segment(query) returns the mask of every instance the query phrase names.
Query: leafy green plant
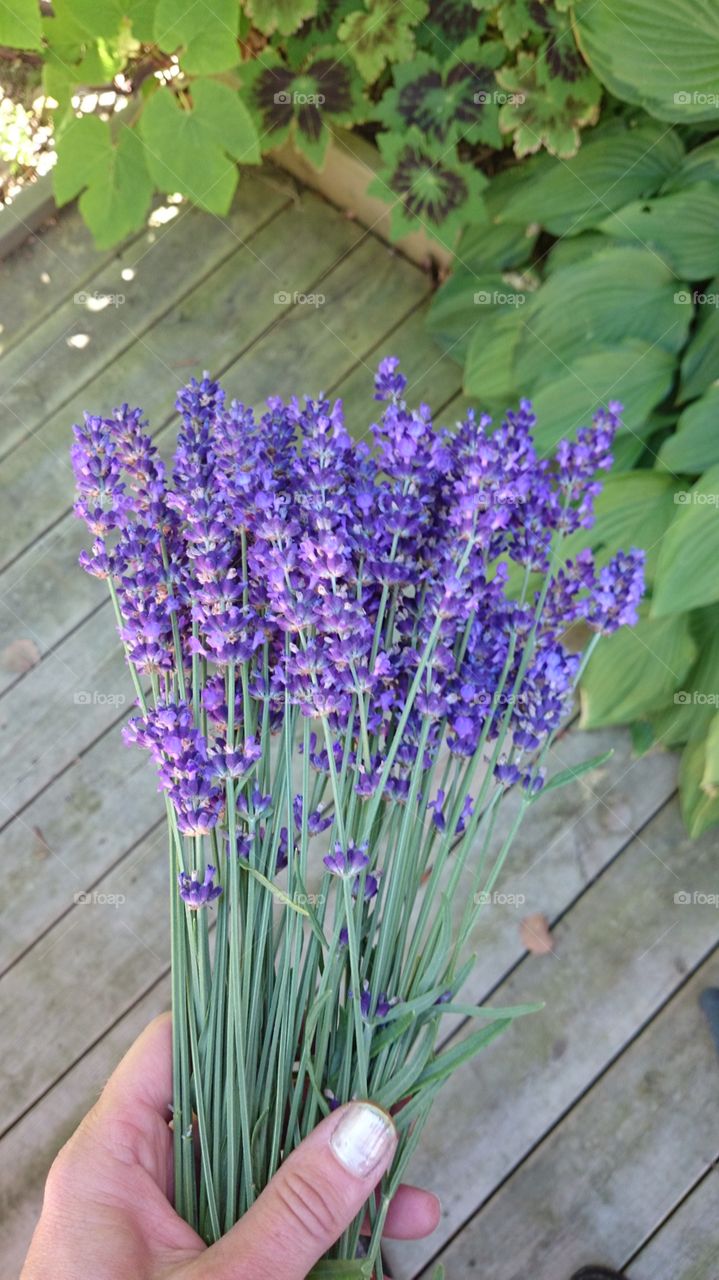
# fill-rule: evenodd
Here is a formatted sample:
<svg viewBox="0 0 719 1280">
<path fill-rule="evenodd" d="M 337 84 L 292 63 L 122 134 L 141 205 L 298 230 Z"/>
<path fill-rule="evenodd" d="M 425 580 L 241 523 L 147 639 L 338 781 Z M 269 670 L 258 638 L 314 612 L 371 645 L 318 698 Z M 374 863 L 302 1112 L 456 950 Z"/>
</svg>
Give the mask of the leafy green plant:
<svg viewBox="0 0 719 1280">
<path fill-rule="evenodd" d="M 582 719 L 586 728 L 632 722 L 637 747 L 683 747 L 679 784 L 688 829 L 695 835 L 719 820 L 719 393 L 719 285 L 715 229 L 719 212 L 718 139 L 685 149 L 683 133 L 640 117 L 601 125 L 569 163 L 542 156 L 496 178 L 486 190 L 490 229 L 461 237 L 458 266 L 433 301 L 429 326 L 446 349 L 465 362 L 465 391 L 491 412 L 523 392 L 532 396 L 538 419 L 537 443 L 547 454 L 600 403 L 616 399 L 624 403 L 623 428 L 616 441 L 617 467 L 597 503 L 595 526 L 569 540 L 568 556 L 589 543 L 601 562 L 628 541 L 646 547 L 649 596 L 634 633 L 612 638 L 589 665 L 582 683 Z"/>
</svg>

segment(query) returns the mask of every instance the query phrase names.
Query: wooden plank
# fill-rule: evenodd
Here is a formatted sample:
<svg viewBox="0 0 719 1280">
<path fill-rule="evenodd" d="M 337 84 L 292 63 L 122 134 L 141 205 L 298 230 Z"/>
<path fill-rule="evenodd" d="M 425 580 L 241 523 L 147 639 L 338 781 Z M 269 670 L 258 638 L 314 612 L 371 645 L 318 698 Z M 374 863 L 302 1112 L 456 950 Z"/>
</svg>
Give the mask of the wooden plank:
<svg viewBox="0 0 719 1280">
<path fill-rule="evenodd" d="M 0 1143 L 0 1255 L 3 1261 L 3 1278 L 16 1277 L 20 1271 L 41 1207 L 46 1174 L 58 1150 L 74 1130 L 96 1098 L 119 1060 L 150 1020 L 170 1004 L 169 979 L 162 979 L 83 1056 L 63 1079 L 56 1084 Z"/>
<path fill-rule="evenodd" d="M 142 405 L 154 429 L 171 420 L 178 384 L 208 368 L 218 372 L 285 314 L 273 299 L 280 286 L 290 292 L 311 289 L 319 277 L 352 248 L 360 233 L 319 199 L 310 195 L 286 210 L 197 284 L 197 272 L 186 283 L 196 285 L 151 328 L 83 389 L 74 390 L 68 403 L 5 459 L 0 470 L 0 539 L 4 566 L 69 509 L 73 498 L 73 481 L 69 458 L 70 423 L 80 420 L 84 408 L 102 414 L 129 399 Z M 159 292 L 156 259 L 152 259 L 152 280 L 145 287 Z"/>
<path fill-rule="evenodd" d="M 716 840 L 713 832 L 692 843 L 685 833 L 676 802 L 672 800 L 559 920 L 554 929 L 554 954 L 527 956 L 486 1002 L 499 1006 L 545 1000 L 544 1011 L 515 1025 L 474 1063 L 462 1069 L 438 1100 L 412 1171 L 412 1180 L 431 1184 L 443 1197 L 443 1222 L 432 1240 L 408 1247 L 404 1275 L 419 1272 L 436 1250 L 455 1233 L 614 1059 L 639 1027 L 653 1017 L 687 972 L 699 963 L 719 939 L 719 913 L 711 904 L 684 906 L 673 901 L 676 892 L 710 892 L 715 884 Z M 526 883 L 511 868 L 501 882 L 504 893 L 519 892 Z M 557 915 L 551 896 L 541 907 L 550 920 Z M 446 1151 L 452 1151 L 453 1169 L 442 1174 Z M 518 915 L 538 909 L 529 897 Z M 474 947 L 489 945 L 480 927 Z M 487 910 L 488 924 L 495 909 Z"/>
<path fill-rule="evenodd" d="M 4 258 L 11 254 L 51 216 L 55 208 L 51 175 L 47 174 L 21 189 L 11 203 L 0 208 L 0 258 Z"/>
<path fill-rule="evenodd" d="M 84 289 L 61 304 L 0 360 L 4 422 L 2 445 L 3 454 L 44 423 L 75 392 L 125 350 L 198 281 L 234 252 L 240 243 L 286 204 L 288 200 L 261 173 L 248 175 L 241 185 L 229 216 L 224 220 L 181 206 L 175 219 L 164 226 L 150 229 L 94 273 Z"/>
<path fill-rule="evenodd" d="M 87 530 L 72 514 L 67 514 L 35 541 L 0 576 L 0 694 L 20 679 L 16 641 L 31 641 L 39 655 L 45 655 L 107 599 L 103 586 L 77 569 L 77 556 L 87 544 Z M 441 353 L 426 333 L 423 322 L 427 307 L 423 304 L 358 362 L 354 370 L 328 388 L 333 395 L 342 395 L 349 429 L 364 432 L 379 408 L 373 398 L 372 369 L 381 356 L 390 352 L 399 354 L 413 386 L 412 398 L 424 398 L 436 410 L 457 390 L 458 370 L 451 362 L 441 361 Z"/>
<path fill-rule="evenodd" d="M 718 1073 L 715 1053 L 696 1003 L 700 988 L 719 979 L 719 959 L 716 952 L 554 1132 L 470 1222 L 441 1257 L 450 1278 L 476 1275 L 484 1280 L 507 1280 L 508 1275 L 543 1280 L 569 1277 L 578 1266 L 598 1262 L 619 1268 L 719 1155 L 719 1111 L 716 1105 Z M 719 1248 L 719 1221 L 715 1186 L 708 1191 L 714 1200 L 695 1248 L 700 1261 L 711 1253 L 711 1270 L 693 1269 L 691 1236 L 684 1247 L 684 1264 L 672 1256 L 666 1270 L 630 1268 L 631 1279 L 715 1280 Z M 490 1156 L 493 1133 L 482 1132 L 475 1161 Z M 454 1152 L 447 1179 L 472 1176 Z M 488 1116 L 484 1095 L 479 1103 L 480 1115 Z M 400 1277 L 414 1274 L 405 1267 Z"/>
<path fill-rule="evenodd" d="M 716 1280 L 719 1252 L 719 1174 L 715 1165 L 630 1264 L 627 1269 L 628 1280 Z M 716 1113 L 716 1079 L 713 1092 L 707 1100 L 706 1115 L 711 1120 Z"/>
<path fill-rule="evenodd" d="M 0 304 L 0 354 L 6 353 L 31 325 L 36 325 L 67 297 L 77 291 L 120 252 L 119 248 L 99 252 L 75 206 L 56 214 L 40 231 L 31 235 L 2 264 L 2 297 Z"/>
</svg>

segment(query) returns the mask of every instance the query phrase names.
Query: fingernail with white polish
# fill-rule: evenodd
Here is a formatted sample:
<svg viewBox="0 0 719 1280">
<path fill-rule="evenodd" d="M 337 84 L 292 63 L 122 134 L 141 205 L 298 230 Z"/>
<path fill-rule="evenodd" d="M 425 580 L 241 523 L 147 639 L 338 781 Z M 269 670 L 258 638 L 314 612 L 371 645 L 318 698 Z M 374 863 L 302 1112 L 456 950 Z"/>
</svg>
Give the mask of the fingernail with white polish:
<svg viewBox="0 0 719 1280">
<path fill-rule="evenodd" d="M 330 1138 L 330 1144 L 336 1157 L 353 1175 L 363 1178 L 367 1176 L 385 1160 L 395 1143 L 396 1132 L 390 1118 L 384 1111 L 367 1103 L 354 1103 L 349 1106 L 339 1121 Z"/>
</svg>

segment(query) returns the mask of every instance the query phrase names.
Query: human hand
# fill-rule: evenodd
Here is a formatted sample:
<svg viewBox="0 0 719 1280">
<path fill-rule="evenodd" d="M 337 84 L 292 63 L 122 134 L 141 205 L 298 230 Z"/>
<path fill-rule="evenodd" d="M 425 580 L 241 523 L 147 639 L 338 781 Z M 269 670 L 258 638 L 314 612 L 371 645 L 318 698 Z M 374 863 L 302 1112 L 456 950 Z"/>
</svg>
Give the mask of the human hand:
<svg viewBox="0 0 719 1280">
<path fill-rule="evenodd" d="M 172 1137 L 168 1122 L 172 1083 L 170 1015 L 155 1018 L 126 1054 L 97 1102 L 56 1158 L 48 1176 L 43 1207 L 20 1280 L 302 1280 L 353 1220 L 391 1162 L 397 1137 L 387 1114 L 368 1104 L 352 1102 L 328 1116 L 287 1160 L 242 1220 L 211 1248 L 175 1212 L 170 1201 L 172 1182 Z M 399 1190 L 388 1213 L 386 1235 L 414 1240 L 432 1232 L 439 1221 L 437 1197 L 407 1185 Z"/>
</svg>

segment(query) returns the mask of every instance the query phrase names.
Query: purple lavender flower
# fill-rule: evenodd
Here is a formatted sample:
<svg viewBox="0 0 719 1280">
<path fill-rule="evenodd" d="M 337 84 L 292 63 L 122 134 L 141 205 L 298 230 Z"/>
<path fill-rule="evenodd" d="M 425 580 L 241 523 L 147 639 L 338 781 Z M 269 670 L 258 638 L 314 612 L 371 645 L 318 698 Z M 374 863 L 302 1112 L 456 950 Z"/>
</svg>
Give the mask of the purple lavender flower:
<svg viewBox="0 0 719 1280">
<path fill-rule="evenodd" d="M 334 851 L 323 858 L 324 864 L 332 874 L 342 878 L 354 877 L 367 867 L 370 861 L 367 851 L 368 846 L 367 841 L 358 846 L 351 839 L 345 850 L 339 840 L 335 844 Z"/>
<path fill-rule="evenodd" d="M 208 864 L 205 870 L 204 881 L 200 882 L 197 871 L 193 870 L 190 874 L 183 872 L 179 873 L 178 878 L 180 896 L 190 909 L 196 910 L 207 905 L 222 894 L 222 887 L 214 884 L 213 878 L 216 873 L 216 868 Z"/>
</svg>

